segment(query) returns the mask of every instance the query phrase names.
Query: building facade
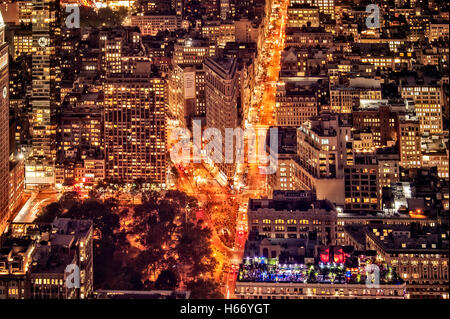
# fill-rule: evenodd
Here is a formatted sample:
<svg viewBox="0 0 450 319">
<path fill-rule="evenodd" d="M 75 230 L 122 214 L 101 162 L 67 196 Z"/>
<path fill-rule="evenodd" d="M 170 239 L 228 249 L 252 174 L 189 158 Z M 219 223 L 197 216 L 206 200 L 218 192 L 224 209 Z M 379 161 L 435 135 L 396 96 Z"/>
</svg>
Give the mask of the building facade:
<svg viewBox="0 0 450 319">
<path fill-rule="evenodd" d="M 319 242 L 323 244 L 335 243 L 336 239 L 336 212 L 334 207 L 328 200 L 316 200 L 314 192 L 300 191 L 274 191 L 273 195 L 273 199 L 249 199 L 248 214 L 249 231 L 254 232 L 269 238 L 288 238 L 293 239 L 297 238 L 304 239 L 308 238 L 309 234 L 313 232 L 315 233 Z"/>
<path fill-rule="evenodd" d="M 208 128 L 214 128 L 219 130 L 224 140 L 226 133 L 226 129 L 234 129 L 239 127 L 239 112 L 238 108 L 239 88 L 239 74 L 237 71 L 237 58 L 207 58 L 204 65 L 205 75 L 206 116 L 206 120 Z M 206 154 L 212 160 L 219 170 L 219 177 L 226 182 L 232 182 L 235 173 L 236 163 L 234 153 L 232 163 L 225 163 L 225 146 L 222 139 L 218 140 L 215 138 L 208 142 L 213 143 L 213 148 L 221 151 L 220 159 L 214 151 L 210 154 Z"/>
<path fill-rule="evenodd" d="M 33 44 L 32 65 L 32 142 L 32 152 L 29 156 L 25 174 L 26 184 L 31 186 L 44 185 L 54 185 L 55 181 L 55 175 L 54 170 L 56 155 L 56 110 L 60 102 L 59 92 L 60 84 L 60 70 L 57 51 L 60 33 L 59 20 L 59 2 L 51 0 L 33 0 L 32 20 L 37 22 L 32 23 Z"/>
<path fill-rule="evenodd" d="M 135 75 L 108 76 L 105 85 L 105 108 L 104 123 L 105 145 L 106 177 L 115 180 L 119 179 L 129 183 L 138 178 L 144 179 L 161 187 L 165 187 L 167 162 L 166 161 L 166 108 L 167 94 L 166 81 L 159 76 L 147 74 Z"/>
<path fill-rule="evenodd" d="M 9 191 L 10 187 L 8 178 L 9 174 L 9 162 L 10 144 L 9 140 L 10 136 L 9 131 L 9 72 L 8 45 L 5 41 L 5 27 L 1 13 L 0 14 L 0 88 L 1 92 L 0 101 L 0 148 L 2 151 L 0 155 L 0 176 L 2 176 L 0 183 L 0 235 L 2 232 L 10 216 L 9 204 Z"/>
</svg>

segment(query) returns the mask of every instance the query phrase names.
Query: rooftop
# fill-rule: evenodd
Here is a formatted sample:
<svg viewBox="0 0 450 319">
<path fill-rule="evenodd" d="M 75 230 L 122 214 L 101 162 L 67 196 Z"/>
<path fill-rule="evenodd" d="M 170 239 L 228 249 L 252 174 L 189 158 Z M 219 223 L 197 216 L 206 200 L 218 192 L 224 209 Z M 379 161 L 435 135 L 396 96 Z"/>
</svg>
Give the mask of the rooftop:
<svg viewBox="0 0 450 319">
<path fill-rule="evenodd" d="M 437 253 L 444 253 L 448 254 L 449 250 L 449 229 L 442 227 L 426 227 L 413 224 L 409 226 L 401 225 L 388 225 L 372 226 L 367 228 L 367 235 L 382 245 L 383 249 L 388 251 L 392 250 L 409 252 L 414 251 L 420 253 L 436 252 Z"/>
<path fill-rule="evenodd" d="M 296 154 L 297 150 L 297 129 L 294 127 L 277 127 L 278 131 L 278 154 L 289 154 L 293 155 Z M 269 142 L 267 147 L 270 147 Z M 268 139 L 268 143 L 269 141 L 269 137 Z"/>
<path fill-rule="evenodd" d="M 226 79 L 230 77 L 232 77 L 236 70 L 237 64 L 237 59 L 225 56 L 223 57 L 210 57 L 206 58 L 205 63 L 205 65 L 212 69 L 219 74 L 222 78 Z"/>
<path fill-rule="evenodd" d="M 248 259 L 239 267 L 237 282 L 279 282 L 294 283 L 343 284 L 364 284 L 367 278 L 365 267 L 361 266 L 357 267 L 350 267 L 350 265 L 333 263 L 309 265 L 301 264 L 274 264 L 268 263 L 268 259 L 262 258 Z M 402 279 L 395 273 L 391 267 L 385 264 L 376 264 L 380 269 L 380 284 L 399 285 L 403 283 Z"/>
<path fill-rule="evenodd" d="M 277 211 L 307 211 L 311 209 L 322 209 L 328 212 L 334 211 L 334 206 L 329 200 L 317 200 L 314 193 L 306 191 L 283 191 L 275 190 L 273 193 L 273 199 L 249 199 L 249 210 L 256 211 L 260 209 L 273 209 Z"/>
</svg>

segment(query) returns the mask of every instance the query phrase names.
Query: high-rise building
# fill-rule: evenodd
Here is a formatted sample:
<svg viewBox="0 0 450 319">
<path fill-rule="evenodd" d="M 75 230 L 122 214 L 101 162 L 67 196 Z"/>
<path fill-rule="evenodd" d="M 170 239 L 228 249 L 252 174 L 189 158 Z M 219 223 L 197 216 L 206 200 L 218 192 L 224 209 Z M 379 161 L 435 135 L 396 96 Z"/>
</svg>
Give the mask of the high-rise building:
<svg viewBox="0 0 450 319">
<path fill-rule="evenodd" d="M 377 105 L 371 108 L 359 108 L 353 111 L 353 126 L 355 129 L 366 130 L 370 131 L 373 135 L 373 146 L 387 146 L 389 141 L 397 141 L 398 123 L 398 116 L 397 112 L 392 111 L 391 107 L 387 105 Z"/>
<path fill-rule="evenodd" d="M 166 120 L 167 96 L 166 81 L 159 75 L 146 72 L 142 73 L 111 75 L 106 78 L 105 91 L 104 131 L 105 135 L 106 167 L 106 177 L 112 179 L 128 182 L 140 178 L 165 188 L 166 178 Z M 141 66 L 137 69 L 143 71 L 145 67 Z"/>
<path fill-rule="evenodd" d="M 155 14 L 168 13 L 176 8 L 173 6 L 176 5 L 176 1 L 172 0 L 173 1 L 157 0 L 144 0 L 137 3 L 138 11 L 147 14 Z"/>
<path fill-rule="evenodd" d="M 183 127 L 187 127 L 191 124 L 191 120 L 195 117 L 205 116 L 206 112 L 205 99 L 205 73 L 202 66 L 193 66 L 178 64 L 174 64 L 170 71 L 169 80 L 169 112 L 172 117 L 178 120 Z"/>
<path fill-rule="evenodd" d="M 441 86 L 437 83 L 425 82 L 420 82 L 413 79 L 414 83 L 412 83 L 407 81 L 402 83 L 399 89 L 402 97 L 406 99 L 413 99 L 415 106 L 415 110 L 420 122 L 420 129 L 421 133 L 425 132 L 434 133 L 443 133 L 443 116 L 442 112 L 443 100 L 443 94 Z"/>
<path fill-rule="evenodd" d="M 10 220 L 15 218 L 14 214 L 18 208 L 22 203 L 24 192 L 24 157 L 16 155 L 10 162 L 9 169 L 9 210 Z"/>
<path fill-rule="evenodd" d="M 328 199 L 339 205 L 344 205 L 344 167 L 352 155 L 348 150 L 349 145 L 351 149 L 351 125 L 346 117 L 336 114 L 325 113 L 312 118 L 301 125 L 297 131 L 297 153 L 300 166 L 300 179 L 303 189 L 315 190 L 318 199 Z"/>
<path fill-rule="evenodd" d="M 269 194 L 276 190 L 294 190 L 303 189 L 299 178 L 299 173 L 300 169 L 299 164 L 296 160 L 297 148 L 297 131 L 296 127 L 277 127 L 278 131 L 277 158 L 277 169 L 276 173 L 267 175 L 267 185 Z M 266 146 L 270 149 L 270 144 Z"/>
<path fill-rule="evenodd" d="M 344 170 L 345 174 L 345 209 L 350 210 L 380 210 L 380 199 L 381 195 L 378 188 L 378 163 L 375 154 L 354 153 L 353 156 L 353 160 L 350 165 L 347 165 Z"/>
<path fill-rule="evenodd" d="M 18 3 L 19 19 L 19 23 L 27 24 L 31 24 L 32 20 L 33 4 L 31 0 L 19 0 Z"/>
<path fill-rule="evenodd" d="M 11 55 L 13 60 L 17 60 L 18 57 L 22 55 L 31 55 L 32 51 L 32 30 L 24 29 L 21 26 L 16 25 L 12 26 L 9 26 L 6 32 L 5 37 L 6 35 L 6 40 L 9 44 L 9 51 Z"/>
<path fill-rule="evenodd" d="M 238 42 L 251 42 L 258 43 L 258 39 L 260 31 L 259 29 L 259 25 L 257 21 L 253 21 L 249 19 L 244 19 L 240 18 L 242 19 L 236 20 L 234 22 L 234 27 L 235 35 L 234 33 L 235 41 Z"/>
<path fill-rule="evenodd" d="M 202 37 L 206 38 L 215 43 L 219 46 L 224 46 L 228 42 L 235 42 L 235 37 L 236 29 L 235 24 L 230 21 L 225 21 L 214 20 L 210 21 L 205 21 L 202 26 L 201 31 Z"/>
<path fill-rule="evenodd" d="M 304 247 L 295 246 L 295 243 L 288 244 L 279 240 L 273 243 L 266 240 L 261 241 L 260 249 L 269 249 L 263 246 L 269 246 L 278 258 L 266 258 L 261 256 L 245 258 L 238 271 L 235 293 L 237 299 L 366 299 L 407 299 L 406 283 L 396 276 L 394 280 L 390 274 L 391 270 L 389 266 L 385 268 L 379 262 L 381 273 L 379 286 L 365 284 L 366 278 L 370 280 L 365 271 L 366 259 L 365 252 L 361 252 L 356 256 L 352 256 L 353 263 L 344 262 L 340 265 L 342 272 L 348 274 L 349 280 L 336 279 L 333 275 L 326 275 L 332 272 L 327 269 L 333 267 L 338 268 L 337 263 L 330 262 L 326 263 L 319 263 L 320 258 L 304 257 L 295 251 L 295 247 L 300 252 Z M 329 251 L 323 256 L 330 256 L 333 250 L 333 257 L 340 258 L 344 255 L 343 251 L 344 247 L 336 246 L 324 246 L 323 251 Z M 313 278 L 309 277 L 308 273 L 315 274 Z"/>
<path fill-rule="evenodd" d="M 238 99 L 239 95 L 239 74 L 237 71 L 237 59 L 224 57 L 222 58 L 207 58 L 204 64 L 205 74 L 206 117 L 207 127 L 219 129 L 224 139 L 225 137 L 225 129 L 233 129 L 239 127 Z M 236 163 L 233 156 L 233 163 L 225 163 L 224 157 L 221 163 L 215 163 L 219 170 L 219 175 L 224 181 L 231 182 L 235 173 Z M 223 158 L 225 154 L 225 148 L 221 141 L 215 139 L 212 141 L 216 150 L 221 150 Z"/>
<path fill-rule="evenodd" d="M 333 40 L 332 33 L 326 32 L 323 27 L 315 28 L 309 27 L 311 28 L 290 28 L 286 30 L 286 46 L 305 47 L 307 48 L 320 46 L 321 47 L 329 47 L 333 45 Z"/>
<path fill-rule="evenodd" d="M 430 42 L 441 39 L 444 39 L 449 36 L 449 27 L 448 20 L 446 21 L 442 21 L 441 23 L 437 22 L 438 23 L 431 23 L 429 24 L 429 28 L 427 33 L 428 39 Z"/>
<path fill-rule="evenodd" d="M 376 151 L 377 160 L 378 164 L 378 184 L 379 192 L 381 193 L 383 187 L 391 187 L 392 184 L 397 183 L 400 179 L 400 170 L 399 166 L 400 160 L 399 152 L 397 147 L 387 147 L 383 148 L 378 148 Z"/>
<path fill-rule="evenodd" d="M 7 221 L 9 217 L 9 209 L 8 205 L 9 191 L 9 179 L 6 177 L 9 176 L 9 120 L 9 88 L 8 45 L 5 41 L 5 25 L 1 13 L 0 14 L 0 87 L 1 93 L 0 100 L 0 149 L 2 150 L 0 156 L 0 177 L 1 175 L 0 184 L 0 234 L 2 233 Z"/>
<path fill-rule="evenodd" d="M 417 118 L 405 118 L 399 122 L 399 131 L 398 135 L 399 139 L 400 165 L 405 168 L 416 168 L 421 167 L 422 158 L 421 157 L 421 142 L 420 123 Z"/>
<path fill-rule="evenodd" d="M 231 12 L 230 0 L 220 0 L 220 16 L 222 20 L 226 20 L 230 14 Z"/>
<path fill-rule="evenodd" d="M 141 31 L 142 35 L 150 35 L 155 36 L 158 32 L 163 31 L 173 31 L 177 30 L 180 26 L 180 21 L 178 16 L 174 15 L 133 15 L 131 18 L 131 25 L 138 27 Z"/>
<path fill-rule="evenodd" d="M 73 92 L 66 97 L 61 106 L 61 114 L 58 115 L 58 126 L 57 135 L 59 144 L 58 147 L 58 152 L 64 152 L 70 149 L 77 148 L 79 151 L 92 149 L 99 150 L 103 148 L 102 140 L 103 136 L 102 118 L 103 112 L 103 95 L 99 93 L 89 93 L 85 94 Z"/>
<path fill-rule="evenodd" d="M 142 42 L 142 35 L 138 27 L 116 27 L 114 28 L 105 28 L 99 31 L 99 36 L 101 67 L 104 75 L 116 73 L 132 73 L 136 68 L 136 63 L 151 60 L 146 54 Z"/>
<path fill-rule="evenodd" d="M 369 227 L 366 232 L 365 236 L 366 248 L 376 250 L 377 254 L 382 261 L 391 264 L 393 268 L 407 284 L 407 290 L 411 298 L 438 299 L 449 299 L 449 270 L 448 266 L 449 254 L 449 231 L 447 227 L 438 226 L 432 227 L 423 227 L 416 224 L 407 226 L 401 225 L 382 225 Z"/>
<path fill-rule="evenodd" d="M 440 135 L 422 136 L 421 140 L 422 156 L 422 167 L 437 167 L 439 177 L 445 179 L 449 179 L 449 153 L 446 144 L 448 140 L 448 133 Z"/>
<path fill-rule="evenodd" d="M 290 0 L 290 4 L 292 5 L 297 4 L 308 4 L 312 6 L 318 7 L 320 12 L 329 15 L 334 19 L 335 9 L 335 0 Z"/>
<path fill-rule="evenodd" d="M 59 2 L 52 0 L 33 0 L 32 25 L 33 48 L 32 57 L 32 92 L 31 96 L 32 110 L 32 151 L 28 159 L 25 178 L 26 184 L 31 186 L 42 185 L 54 185 L 54 169 L 56 153 L 56 111 L 60 101 L 59 93 L 60 73 L 57 50 L 58 46 L 58 39 L 60 34 L 59 19 Z"/>
<path fill-rule="evenodd" d="M 85 184 L 98 174 L 91 175 L 91 172 L 82 172 L 86 165 L 87 161 L 93 161 L 98 165 L 104 166 L 103 119 L 103 95 L 100 93 L 93 92 L 87 93 L 73 92 L 66 96 L 64 101 L 61 106 L 61 111 L 57 118 L 58 126 L 57 133 L 58 149 L 57 156 L 55 186 L 58 188 L 64 185 L 72 185 L 76 183 L 81 183 Z"/>
<path fill-rule="evenodd" d="M 182 17 L 184 8 L 184 0 L 171 0 L 171 9 L 175 11 L 176 15 Z"/>
<path fill-rule="evenodd" d="M 212 0 L 208 1 L 203 1 L 201 5 L 204 13 L 205 13 L 208 18 L 219 18 L 220 16 L 221 10 L 221 0 Z M 191 16 L 195 16 L 194 15 L 193 13 L 197 10 L 195 10 L 193 5 L 192 4 L 188 5 L 188 2 L 194 2 L 191 0 L 187 0 L 185 6 L 184 11 L 185 9 L 185 16 L 189 14 L 189 12 Z M 190 12 L 187 11 L 189 10 Z"/>
</svg>

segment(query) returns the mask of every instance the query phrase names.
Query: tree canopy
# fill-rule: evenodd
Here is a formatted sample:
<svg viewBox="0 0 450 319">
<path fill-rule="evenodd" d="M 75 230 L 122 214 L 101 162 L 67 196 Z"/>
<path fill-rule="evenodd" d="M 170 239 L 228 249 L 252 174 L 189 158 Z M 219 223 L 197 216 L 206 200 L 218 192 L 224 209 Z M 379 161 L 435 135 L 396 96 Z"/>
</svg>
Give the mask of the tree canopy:
<svg viewBox="0 0 450 319">
<path fill-rule="evenodd" d="M 135 187 L 136 192 L 141 192 L 142 203 L 138 205 L 121 206 L 118 200 L 113 196 L 103 200 L 94 192 L 86 199 L 82 200 L 77 192 L 65 192 L 58 201 L 46 206 L 37 221 L 50 223 L 56 216 L 77 219 L 89 219 L 93 221 L 94 233 L 94 283 L 96 288 L 111 289 L 131 289 L 135 290 L 148 289 L 176 289 L 182 282 L 185 288 L 200 286 L 194 291 L 194 296 L 206 296 L 205 298 L 217 298 L 218 287 L 211 278 L 217 264 L 210 245 L 212 233 L 201 221 L 197 221 L 196 214 L 198 204 L 196 199 L 180 191 L 167 191 L 143 190 L 138 181 Z M 96 187 L 97 191 L 111 187 L 102 184 Z M 125 228 L 121 226 L 126 219 L 129 225 Z M 139 248 L 132 246 L 138 243 Z M 202 281 L 197 280 L 201 277 Z"/>
</svg>

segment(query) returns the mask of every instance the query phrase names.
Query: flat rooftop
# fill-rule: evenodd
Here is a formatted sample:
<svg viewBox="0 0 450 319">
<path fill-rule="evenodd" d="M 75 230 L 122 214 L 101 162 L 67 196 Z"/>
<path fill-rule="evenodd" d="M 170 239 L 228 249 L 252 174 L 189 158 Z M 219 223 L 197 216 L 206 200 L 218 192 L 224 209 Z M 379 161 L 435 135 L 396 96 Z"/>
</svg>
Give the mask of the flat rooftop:
<svg viewBox="0 0 450 319">
<path fill-rule="evenodd" d="M 348 267 L 343 264 L 320 264 L 316 265 L 294 264 L 287 265 L 277 264 L 268 264 L 265 259 L 252 259 L 240 265 L 237 278 L 237 282 L 262 282 L 293 283 L 340 284 L 364 284 L 366 280 L 366 273 L 364 266 L 356 267 Z M 396 274 L 390 266 L 379 264 L 380 272 L 380 285 L 399 285 L 403 284 L 403 280 Z"/>
<path fill-rule="evenodd" d="M 259 209 L 273 209 L 277 211 L 307 211 L 311 209 L 322 209 L 328 212 L 334 211 L 334 206 L 329 200 L 317 200 L 314 193 L 306 191 L 285 191 L 275 190 L 273 193 L 273 199 L 264 198 L 260 199 L 250 199 L 248 207 L 249 210 L 256 211 Z"/>
</svg>

